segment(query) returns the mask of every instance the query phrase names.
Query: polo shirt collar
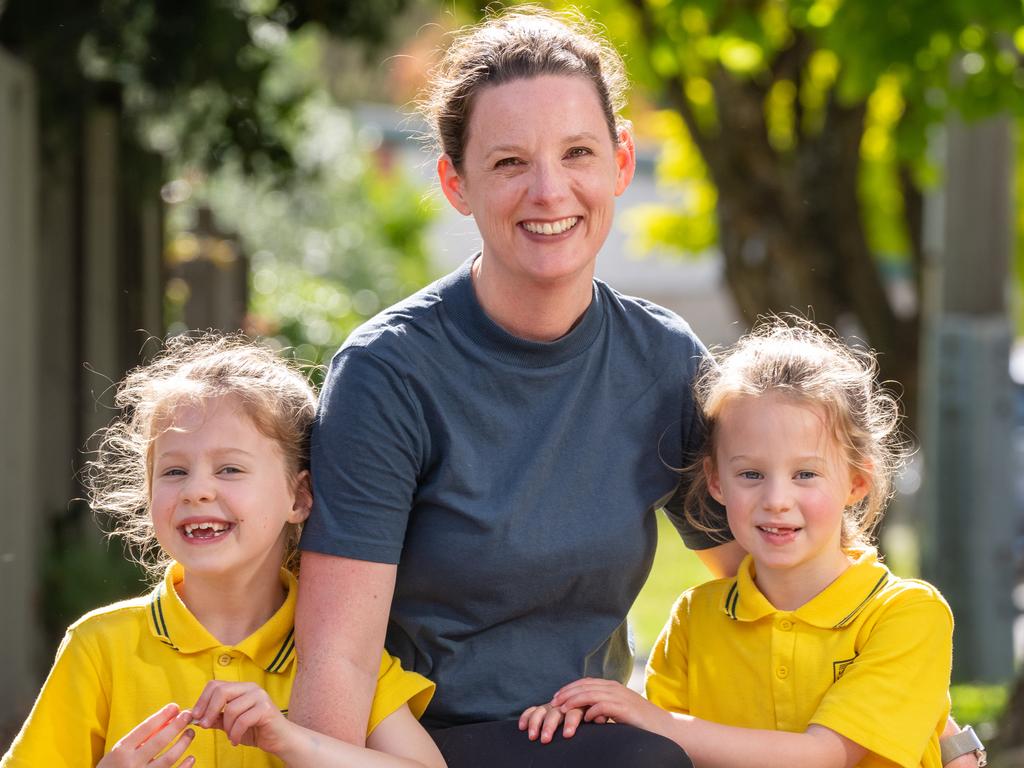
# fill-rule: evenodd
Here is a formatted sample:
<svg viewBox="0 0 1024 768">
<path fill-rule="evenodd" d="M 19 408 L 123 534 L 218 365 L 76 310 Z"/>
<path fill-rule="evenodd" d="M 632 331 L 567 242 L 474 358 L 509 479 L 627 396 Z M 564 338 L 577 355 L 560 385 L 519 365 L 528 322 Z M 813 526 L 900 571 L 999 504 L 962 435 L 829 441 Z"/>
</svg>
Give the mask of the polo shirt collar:
<svg viewBox="0 0 1024 768">
<path fill-rule="evenodd" d="M 791 613 L 797 619 L 823 629 L 841 629 L 851 623 L 877 592 L 882 589 L 891 577 L 889 570 L 879 562 L 875 548 L 855 549 L 851 548 L 848 552 L 854 563 L 822 592 Z M 754 621 L 779 612 L 760 591 L 754 582 L 755 570 L 752 558 L 748 555 L 741 564 L 736 577 L 725 594 L 721 608 L 730 618 L 740 621 Z"/>
<path fill-rule="evenodd" d="M 183 603 L 174 586 L 185 578 L 183 566 L 173 562 L 167 569 L 163 581 L 151 592 L 148 607 L 148 625 L 151 632 L 160 642 L 181 653 L 188 654 L 226 647 L 207 631 Z M 290 572 L 281 568 L 281 583 L 288 589 L 285 601 L 272 617 L 253 633 L 231 649 L 250 658 L 255 664 L 269 672 L 278 673 L 286 671 L 294 660 L 294 615 L 297 596 L 297 581 Z"/>
</svg>

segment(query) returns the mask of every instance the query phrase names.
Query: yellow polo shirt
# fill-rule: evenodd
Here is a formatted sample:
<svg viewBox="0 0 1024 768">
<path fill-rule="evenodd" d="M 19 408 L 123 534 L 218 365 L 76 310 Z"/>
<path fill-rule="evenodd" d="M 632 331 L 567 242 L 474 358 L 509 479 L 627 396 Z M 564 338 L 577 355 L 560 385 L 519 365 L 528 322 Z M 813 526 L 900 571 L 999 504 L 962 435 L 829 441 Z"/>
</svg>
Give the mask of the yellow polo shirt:
<svg viewBox="0 0 1024 768">
<path fill-rule="evenodd" d="M 296 669 L 293 627 L 298 582 L 287 570 L 280 573 L 288 595 L 279 610 L 257 631 L 237 645 L 225 646 L 208 633 L 181 601 L 173 585 L 183 578 L 182 567 L 172 564 L 163 581 L 149 595 L 107 606 L 87 614 L 68 629 L 49 675 L 22 730 L 0 763 L 0 768 L 24 768 L 92 766 L 143 719 L 170 702 L 191 707 L 209 680 L 248 681 L 262 686 L 285 714 Z M 434 684 L 418 674 L 402 670 L 399 661 L 384 652 L 367 733 L 406 702 L 416 717 L 421 715 L 433 693 Z M 195 728 L 196 736 L 186 755 L 195 755 L 197 765 L 260 768 L 284 765 L 276 758 L 253 747 L 232 746 L 222 731 Z"/>
<path fill-rule="evenodd" d="M 952 651 L 952 613 L 938 591 L 926 582 L 896 578 L 871 549 L 850 551 L 854 564 L 817 596 L 795 611 L 777 611 L 755 585 L 753 561 L 748 555 L 735 578 L 713 581 L 690 590 L 680 596 L 648 662 L 645 695 L 660 707 L 728 725 L 803 733 L 810 723 L 824 725 L 870 750 L 860 766 L 942 767 L 938 742 L 949 712 L 948 691 Z"/>
</svg>

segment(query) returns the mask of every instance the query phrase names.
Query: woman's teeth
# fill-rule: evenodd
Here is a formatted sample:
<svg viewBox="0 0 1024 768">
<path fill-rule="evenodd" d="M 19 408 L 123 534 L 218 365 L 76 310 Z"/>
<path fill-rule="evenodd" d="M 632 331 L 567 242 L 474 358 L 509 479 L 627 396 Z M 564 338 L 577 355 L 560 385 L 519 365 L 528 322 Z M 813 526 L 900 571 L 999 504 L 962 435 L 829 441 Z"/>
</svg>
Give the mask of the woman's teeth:
<svg viewBox="0 0 1024 768">
<path fill-rule="evenodd" d="M 183 528 L 186 537 L 193 538 L 209 538 L 217 535 L 229 529 L 231 526 L 227 523 L 208 521 L 191 524 L 186 524 Z"/>
<path fill-rule="evenodd" d="M 579 222 L 579 217 L 569 217 L 553 222 L 534 222 L 524 221 L 523 226 L 527 231 L 536 234 L 551 235 L 560 234 L 574 227 Z"/>
</svg>

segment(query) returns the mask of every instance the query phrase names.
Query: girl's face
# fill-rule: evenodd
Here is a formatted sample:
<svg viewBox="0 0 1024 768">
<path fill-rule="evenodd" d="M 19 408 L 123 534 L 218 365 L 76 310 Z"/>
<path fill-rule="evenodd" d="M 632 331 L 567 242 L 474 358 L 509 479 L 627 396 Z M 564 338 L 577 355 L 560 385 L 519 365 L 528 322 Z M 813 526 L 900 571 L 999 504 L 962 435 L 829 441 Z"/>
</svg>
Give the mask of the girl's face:
<svg viewBox="0 0 1024 768">
<path fill-rule="evenodd" d="M 473 215 L 482 237 L 485 268 L 497 274 L 505 286 L 544 284 L 583 276 L 590 281 L 596 257 L 611 227 L 615 198 L 625 190 L 632 178 L 635 160 L 631 137 L 624 131 L 618 143 L 612 141 L 594 84 L 580 76 L 544 75 L 483 88 L 475 97 L 461 171 L 456 171 L 447 155 L 440 159 L 438 167 L 442 190 L 453 206 L 463 214 Z"/>
<path fill-rule="evenodd" d="M 861 500 L 868 491 L 868 481 L 863 475 L 852 471 L 849 461 L 828 428 L 824 410 L 773 394 L 757 397 L 735 397 L 724 402 L 716 428 L 717 445 L 713 459 L 706 467 L 711 495 L 726 506 L 729 526 L 737 542 L 754 557 L 758 581 L 783 573 L 815 588 L 811 595 L 824 588 L 849 565 L 840 545 L 845 509 Z"/>
<path fill-rule="evenodd" d="M 308 515 L 312 501 L 307 471 L 293 478 L 277 442 L 261 433 L 234 397 L 226 396 L 208 400 L 201 406 L 182 405 L 172 413 L 170 426 L 157 437 L 153 447 L 150 510 L 157 539 L 166 552 L 185 567 L 186 574 L 196 577 L 244 578 L 262 568 L 271 568 L 275 575 L 283 560 L 287 523 L 301 523 Z"/>
</svg>

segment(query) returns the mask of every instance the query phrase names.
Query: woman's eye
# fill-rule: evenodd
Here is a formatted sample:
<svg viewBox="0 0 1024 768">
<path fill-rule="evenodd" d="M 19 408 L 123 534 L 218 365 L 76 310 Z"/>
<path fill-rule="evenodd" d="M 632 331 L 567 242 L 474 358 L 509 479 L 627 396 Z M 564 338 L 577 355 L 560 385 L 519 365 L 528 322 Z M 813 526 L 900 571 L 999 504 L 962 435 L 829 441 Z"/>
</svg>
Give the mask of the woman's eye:
<svg viewBox="0 0 1024 768">
<path fill-rule="evenodd" d="M 499 160 L 495 164 L 495 168 L 504 168 L 513 167 L 517 165 L 521 164 L 520 159 L 515 157 L 510 157 L 508 158 L 503 158 Z"/>
<path fill-rule="evenodd" d="M 567 156 L 571 158 L 575 158 L 587 156 L 594 154 L 589 148 L 585 147 L 573 147 L 567 152 Z"/>
</svg>

